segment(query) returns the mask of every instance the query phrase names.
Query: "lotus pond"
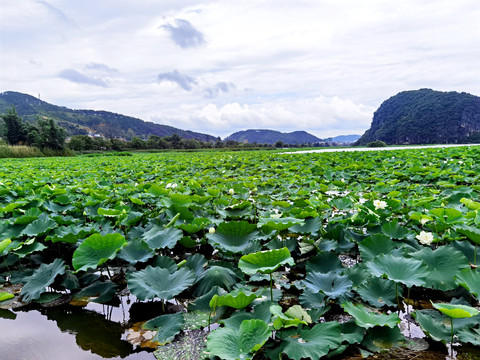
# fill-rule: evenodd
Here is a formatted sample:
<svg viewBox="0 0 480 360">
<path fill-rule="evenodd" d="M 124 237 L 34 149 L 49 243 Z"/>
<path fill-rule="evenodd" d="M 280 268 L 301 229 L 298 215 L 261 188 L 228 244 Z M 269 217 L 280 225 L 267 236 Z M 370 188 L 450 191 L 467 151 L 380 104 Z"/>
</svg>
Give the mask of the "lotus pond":
<svg viewBox="0 0 480 360">
<path fill-rule="evenodd" d="M 480 261 L 480 147 L 371 152 L 291 154 L 264 152 L 137 154 L 133 156 L 97 156 L 91 157 L 3 160 L 0 166 L 0 308 L 0 324 L 13 335 L 0 340 L 1 351 L 15 341 L 15 329 L 44 317 L 55 322 L 61 335 L 74 334 L 76 346 L 104 358 L 146 359 L 154 357 L 145 349 L 154 347 L 156 359 L 309 359 L 398 358 L 402 356 L 440 358 L 477 359 L 480 346 L 480 271 L 477 266 Z M 106 324 L 115 333 L 102 342 L 111 346 L 98 350 L 93 341 Z M 72 338 L 58 337 L 67 347 Z M 38 347 L 37 358 L 42 358 L 42 346 Z"/>
</svg>

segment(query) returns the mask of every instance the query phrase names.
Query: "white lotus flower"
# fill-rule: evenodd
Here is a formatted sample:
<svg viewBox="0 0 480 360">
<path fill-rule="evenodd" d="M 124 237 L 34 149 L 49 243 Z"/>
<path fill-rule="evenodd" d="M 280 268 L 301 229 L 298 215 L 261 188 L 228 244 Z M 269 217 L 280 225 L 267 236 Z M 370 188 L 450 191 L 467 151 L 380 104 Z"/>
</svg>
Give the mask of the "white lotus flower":
<svg viewBox="0 0 480 360">
<path fill-rule="evenodd" d="M 432 233 L 423 231 L 421 231 L 419 235 L 416 236 L 420 243 L 425 245 L 429 245 L 433 242 L 434 238 Z"/>
<path fill-rule="evenodd" d="M 381 200 L 375 200 L 374 199 L 373 204 L 375 208 L 375 210 L 381 209 L 385 209 L 387 207 L 387 203 L 385 201 Z"/>
<path fill-rule="evenodd" d="M 216 231 L 214 227 L 210 227 L 209 229 L 209 233 L 212 234 L 214 234 Z"/>
<path fill-rule="evenodd" d="M 230 195 L 234 195 L 234 189 L 232 188 L 228 190 L 228 194 Z"/>
</svg>

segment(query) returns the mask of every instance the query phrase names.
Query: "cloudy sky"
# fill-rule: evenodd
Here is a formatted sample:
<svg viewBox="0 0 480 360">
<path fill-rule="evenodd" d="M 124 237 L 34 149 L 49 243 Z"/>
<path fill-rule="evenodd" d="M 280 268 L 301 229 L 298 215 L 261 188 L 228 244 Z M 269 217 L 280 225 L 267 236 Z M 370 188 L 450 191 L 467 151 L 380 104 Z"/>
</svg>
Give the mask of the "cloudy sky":
<svg viewBox="0 0 480 360">
<path fill-rule="evenodd" d="M 373 113 L 383 101 L 401 91 L 424 88 L 446 91 L 463 91 L 480 96 L 480 7 L 478 0 L 235 0 L 202 1 L 180 0 L 18 0 L 12 1 L 0 0 L 0 91 L 20 91 L 54 104 L 76 109 L 107 110 L 155 122 L 223 137 L 240 130 L 262 128 L 283 131 L 305 130 L 320 137 L 348 134 L 362 134 L 370 125 Z"/>
</svg>

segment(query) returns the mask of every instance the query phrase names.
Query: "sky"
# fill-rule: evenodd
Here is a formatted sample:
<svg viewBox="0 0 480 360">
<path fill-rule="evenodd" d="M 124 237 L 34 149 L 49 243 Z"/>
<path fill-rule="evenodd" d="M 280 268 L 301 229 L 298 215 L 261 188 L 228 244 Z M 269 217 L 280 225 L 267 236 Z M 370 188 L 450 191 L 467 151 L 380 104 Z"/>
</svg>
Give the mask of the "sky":
<svg viewBox="0 0 480 360">
<path fill-rule="evenodd" d="M 179 128 L 225 137 L 236 131 L 251 129 L 269 129 L 287 132 L 305 130 L 321 138 L 349 134 L 361 134 L 370 127 L 374 112 L 385 100 L 401 91 L 428 88 L 436 90 L 466 92 L 480 97 L 480 3 L 476 0 L 238 0 L 202 1 L 180 0 L 14 0 L 0 0 L 0 91 L 18 91 L 38 97 L 50 103 L 75 109 L 105 110 Z"/>
</svg>

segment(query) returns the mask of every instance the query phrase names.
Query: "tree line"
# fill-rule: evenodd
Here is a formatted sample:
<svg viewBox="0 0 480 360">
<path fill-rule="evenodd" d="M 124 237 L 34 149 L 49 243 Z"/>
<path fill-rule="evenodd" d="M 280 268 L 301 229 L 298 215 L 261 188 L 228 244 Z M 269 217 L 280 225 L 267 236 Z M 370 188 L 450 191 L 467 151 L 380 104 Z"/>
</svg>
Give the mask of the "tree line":
<svg viewBox="0 0 480 360">
<path fill-rule="evenodd" d="M 3 120 L 5 125 L 2 134 L 0 134 L 10 145 L 26 145 L 36 147 L 40 149 L 63 150 L 65 147 L 65 141 L 67 134 L 65 129 L 55 124 L 53 119 L 38 117 L 35 123 L 31 124 L 24 121 L 19 117 L 14 107 L 13 107 L 9 109 L 8 108 L 5 114 L 0 115 Z"/>
</svg>

